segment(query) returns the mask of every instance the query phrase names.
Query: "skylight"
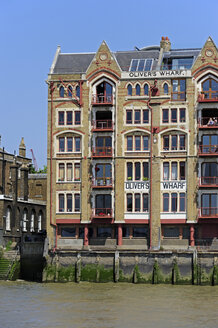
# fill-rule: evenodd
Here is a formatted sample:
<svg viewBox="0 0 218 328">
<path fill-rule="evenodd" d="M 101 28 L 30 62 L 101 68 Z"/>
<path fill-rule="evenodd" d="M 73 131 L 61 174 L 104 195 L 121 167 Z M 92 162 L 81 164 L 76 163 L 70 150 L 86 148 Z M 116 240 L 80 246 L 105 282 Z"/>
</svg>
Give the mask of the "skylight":
<svg viewBox="0 0 218 328">
<path fill-rule="evenodd" d="M 152 59 L 132 59 L 130 67 L 130 71 L 150 71 L 151 69 L 152 63 Z"/>
</svg>

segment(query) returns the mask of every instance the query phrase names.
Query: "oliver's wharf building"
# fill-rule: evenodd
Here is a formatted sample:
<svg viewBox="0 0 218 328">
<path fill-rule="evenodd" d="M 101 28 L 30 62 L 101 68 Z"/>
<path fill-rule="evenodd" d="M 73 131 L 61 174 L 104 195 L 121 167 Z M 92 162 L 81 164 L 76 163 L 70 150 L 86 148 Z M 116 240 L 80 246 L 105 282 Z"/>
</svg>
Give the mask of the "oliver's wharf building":
<svg viewBox="0 0 218 328">
<path fill-rule="evenodd" d="M 48 77 L 48 157 L 47 202 L 47 228 L 50 241 L 50 248 L 61 249 L 75 249 L 99 246 L 121 249 L 138 249 L 181 248 L 186 249 L 191 246 L 211 246 L 218 235 L 218 122 L 218 55 L 216 46 L 210 36 L 202 49 L 171 49 L 171 43 L 167 37 L 162 37 L 160 46 L 151 46 L 131 51 L 111 52 L 104 40 L 96 53 L 62 53 L 58 46 Z"/>
</svg>

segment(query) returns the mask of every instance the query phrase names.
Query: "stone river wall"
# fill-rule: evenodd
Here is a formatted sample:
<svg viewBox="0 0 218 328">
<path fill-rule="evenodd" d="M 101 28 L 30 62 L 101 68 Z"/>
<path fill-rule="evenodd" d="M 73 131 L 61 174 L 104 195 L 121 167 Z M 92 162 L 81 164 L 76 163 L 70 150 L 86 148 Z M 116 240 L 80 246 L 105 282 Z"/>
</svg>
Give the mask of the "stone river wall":
<svg viewBox="0 0 218 328">
<path fill-rule="evenodd" d="M 112 251 L 59 251 L 48 255 L 46 259 L 46 264 L 43 271 L 42 280 L 45 282 L 64 282 L 73 281 L 78 282 L 82 281 L 99 282 L 107 282 L 111 281 L 118 282 L 149 283 L 156 284 L 160 283 L 177 284 L 215 285 L 218 285 L 218 252 L 184 251 L 181 252 L 177 251 Z"/>
</svg>

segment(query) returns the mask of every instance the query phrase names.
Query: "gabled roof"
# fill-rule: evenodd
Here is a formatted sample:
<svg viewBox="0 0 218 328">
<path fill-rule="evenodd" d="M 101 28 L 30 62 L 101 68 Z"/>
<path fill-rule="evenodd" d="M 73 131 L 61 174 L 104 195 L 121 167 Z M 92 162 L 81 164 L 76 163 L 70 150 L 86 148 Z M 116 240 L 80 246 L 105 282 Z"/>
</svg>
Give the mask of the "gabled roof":
<svg viewBox="0 0 218 328">
<path fill-rule="evenodd" d="M 81 73 L 85 73 L 88 67 L 93 59 L 95 55 L 95 53 L 83 53 L 79 54 L 59 54 L 56 63 L 54 67 L 53 74 L 64 74 Z"/>
</svg>

